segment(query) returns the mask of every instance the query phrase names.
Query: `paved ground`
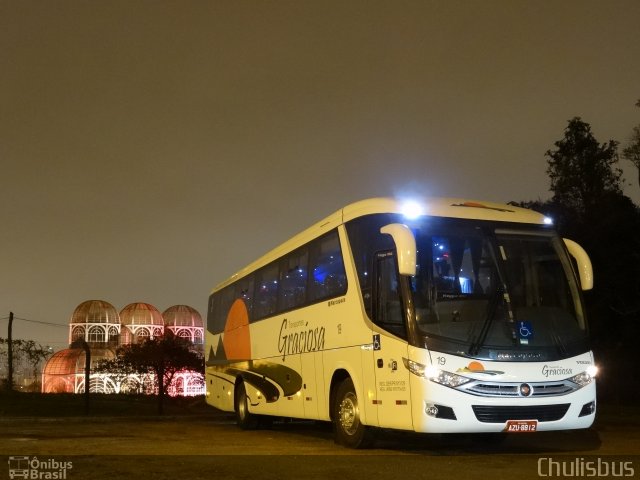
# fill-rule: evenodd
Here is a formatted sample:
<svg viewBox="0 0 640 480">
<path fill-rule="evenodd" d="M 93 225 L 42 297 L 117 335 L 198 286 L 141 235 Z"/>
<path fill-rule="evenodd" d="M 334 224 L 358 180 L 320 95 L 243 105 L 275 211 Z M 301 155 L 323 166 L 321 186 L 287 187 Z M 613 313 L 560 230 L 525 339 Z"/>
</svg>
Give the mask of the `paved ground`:
<svg viewBox="0 0 640 480">
<path fill-rule="evenodd" d="M 373 449 L 358 451 L 348 450 L 334 444 L 330 427 L 322 423 L 308 422 L 276 423 L 272 429 L 247 432 L 239 430 L 228 415 L 217 414 L 197 417 L 149 418 L 76 418 L 58 419 L 10 418 L 0 419 L 0 454 L 5 456 L 0 468 L 0 479 L 9 477 L 9 457 L 27 456 L 45 464 L 40 468 L 42 478 L 51 478 L 52 471 L 63 462 L 72 462 L 73 469 L 58 469 L 58 478 L 73 479 L 102 479 L 146 477 L 154 479 L 215 478 L 235 479 L 340 478 L 396 479 L 429 478 L 536 478 L 548 472 L 549 462 L 561 462 L 557 468 L 580 468 L 587 473 L 588 462 L 607 462 L 607 468 L 633 468 L 636 479 L 640 477 L 640 429 L 636 423 L 628 424 L 623 416 L 609 415 L 608 420 L 587 431 L 542 432 L 512 436 L 498 446 L 472 440 L 469 436 L 434 436 L 389 432 L 383 432 Z"/>
</svg>

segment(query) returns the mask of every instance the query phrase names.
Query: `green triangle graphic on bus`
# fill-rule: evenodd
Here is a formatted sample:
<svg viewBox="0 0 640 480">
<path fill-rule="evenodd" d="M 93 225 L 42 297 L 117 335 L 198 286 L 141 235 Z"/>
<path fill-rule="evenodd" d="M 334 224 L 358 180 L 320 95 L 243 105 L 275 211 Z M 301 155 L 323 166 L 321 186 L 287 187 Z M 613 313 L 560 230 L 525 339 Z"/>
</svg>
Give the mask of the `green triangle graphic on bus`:
<svg viewBox="0 0 640 480">
<path fill-rule="evenodd" d="M 208 365 L 220 364 L 221 362 L 226 363 L 227 359 L 224 348 L 223 342 L 220 336 L 215 352 L 212 345 L 210 347 L 206 363 Z"/>
<path fill-rule="evenodd" d="M 215 359 L 218 360 L 226 360 L 227 358 L 226 356 L 223 342 L 222 337 L 220 337 L 218 343 L 215 354 Z"/>
</svg>

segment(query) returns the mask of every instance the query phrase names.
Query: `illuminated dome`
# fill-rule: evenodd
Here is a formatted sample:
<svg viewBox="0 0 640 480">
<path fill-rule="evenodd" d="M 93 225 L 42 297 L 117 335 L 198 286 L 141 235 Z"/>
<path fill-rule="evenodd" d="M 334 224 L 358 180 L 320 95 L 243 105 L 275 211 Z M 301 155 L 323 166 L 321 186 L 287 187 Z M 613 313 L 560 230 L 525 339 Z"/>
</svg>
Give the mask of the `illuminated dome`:
<svg viewBox="0 0 640 480">
<path fill-rule="evenodd" d="M 90 300 L 82 303 L 75 309 L 71 317 L 70 324 L 93 323 L 103 324 L 107 323 L 112 324 L 120 324 L 120 318 L 115 307 L 106 301 L 98 300 Z"/>
<path fill-rule="evenodd" d="M 163 335 L 164 331 L 164 321 L 160 312 L 152 305 L 145 303 L 131 303 L 122 309 L 120 313 L 120 318 L 123 326 L 120 339 L 121 344 L 139 343 L 147 339 L 151 339 Z"/>
<path fill-rule="evenodd" d="M 164 322 L 161 313 L 152 305 L 145 303 L 131 303 L 122 309 L 120 313 L 121 324 L 126 326 L 131 325 L 139 326 L 144 325 L 154 326 L 152 325 L 164 326 Z"/>
<path fill-rule="evenodd" d="M 204 327 L 202 318 L 198 311 L 191 307 L 186 305 L 175 305 L 165 310 L 162 315 L 166 327 L 198 327 L 202 328 Z"/>
<path fill-rule="evenodd" d="M 164 311 L 162 315 L 165 322 L 165 328 L 171 331 L 177 336 L 189 340 L 197 350 L 203 350 L 204 326 L 202 318 L 198 311 L 186 305 L 175 305 Z"/>
<path fill-rule="evenodd" d="M 65 375 L 74 374 L 83 370 L 85 361 L 85 352 L 81 349 L 64 349 L 53 354 L 48 360 L 43 370 L 43 375 Z"/>
<path fill-rule="evenodd" d="M 70 322 L 69 339 L 69 344 L 79 340 L 83 340 L 96 347 L 113 346 L 117 345 L 121 330 L 120 322 L 120 318 L 117 311 L 114 306 L 105 301 L 99 300 L 89 300 L 78 305 L 71 316 Z"/>
<path fill-rule="evenodd" d="M 77 348 L 72 348 L 63 350 L 57 352 L 48 359 L 43 369 L 42 378 L 43 378 L 42 387 L 44 393 L 78 393 L 84 390 L 85 350 Z M 92 370 L 98 362 L 102 360 L 115 358 L 112 350 L 104 348 L 91 348 L 91 365 Z M 113 389 L 100 378 L 93 378 L 90 387 L 90 391 L 102 393 L 110 393 Z"/>
<path fill-rule="evenodd" d="M 91 369 L 89 381 L 89 391 L 96 393 L 125 393 L 148 394 L 157 393 L 154 374 L 146 373 L 131 373 L 124 375 L 118 371 L 110 372 L 96 366 L 102 360 L 111 360 L 120 345 L 135 344 L 163 336 L 166 328 L 178 336 L 190 340 L 196 352 L 203 350 L 204 325 L 200 314 L 189 306 L 177 305 L 166 310 L 165 317 L 152 305 L 145 303 L 132 303 L 123 308 L 120 314 L 110 303 L 99 300 L 89 300 L 78 305 L 71 317 L 69 325 L 69 348 L 53 354 L 43 367 L 41 388 L 43 393 L 83 393 L 85 389 L 85 364 L 86 354 L 84 348 L 88 347 L 91 355 Z M 175 374 L 174 380 L 167 390 L 169 395 L 201 395 L 205 393 L 201 373 L 183 370 Z"/>
</svg>

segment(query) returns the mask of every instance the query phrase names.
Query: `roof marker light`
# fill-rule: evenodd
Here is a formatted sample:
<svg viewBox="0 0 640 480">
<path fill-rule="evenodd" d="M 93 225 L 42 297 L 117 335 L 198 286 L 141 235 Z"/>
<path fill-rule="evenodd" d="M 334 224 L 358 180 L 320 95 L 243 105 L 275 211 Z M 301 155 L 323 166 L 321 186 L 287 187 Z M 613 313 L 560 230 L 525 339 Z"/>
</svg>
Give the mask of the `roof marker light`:
<svg viewBox="0 0 640 480">
<path fill-rule="evenodd" d="M 545 216 L 543 220 L 544 224 L 548 225 L 552 225 L 553 223 L 553 219 L 549 217 Z"/>
<path fill-rule="evenodd" d="M 408 219 L 416 219 L 424 213 L 424 209 L 422 205 L 415 201 L 407 201 L 402 205 L 401 210 L 402 214 Z"/>
</svg>

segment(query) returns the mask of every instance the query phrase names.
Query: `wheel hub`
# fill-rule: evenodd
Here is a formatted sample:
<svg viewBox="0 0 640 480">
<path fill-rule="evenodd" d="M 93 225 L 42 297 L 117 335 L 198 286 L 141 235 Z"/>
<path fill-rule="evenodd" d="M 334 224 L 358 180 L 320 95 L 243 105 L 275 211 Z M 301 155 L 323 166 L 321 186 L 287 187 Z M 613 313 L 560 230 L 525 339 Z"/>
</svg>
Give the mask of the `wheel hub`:
<svg viewBox="0 0 640 480">
<path fill-rule="evenodd" d="M 340 404 L 339 413 L 339 420 L 342 427 L 347 434 L 352 435 L 356 432 L 359 422 L 359 415 L 357 403 L 357 399 L 354 394 L 349 394 L 344 398 Z"/>
</svg>

